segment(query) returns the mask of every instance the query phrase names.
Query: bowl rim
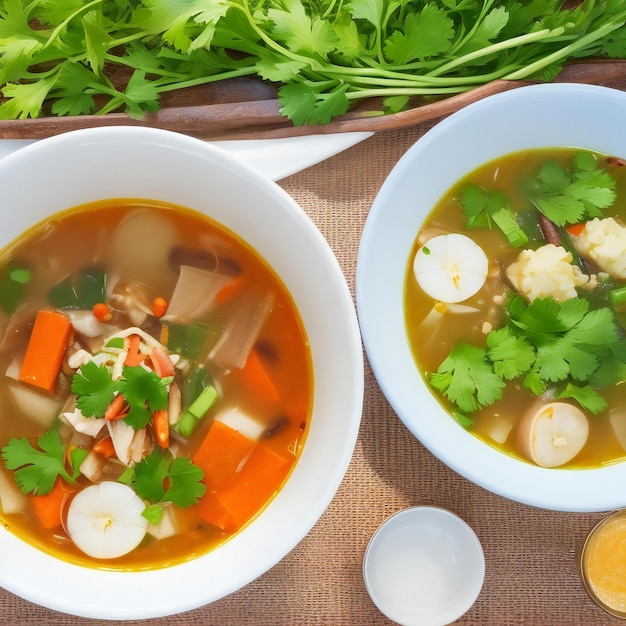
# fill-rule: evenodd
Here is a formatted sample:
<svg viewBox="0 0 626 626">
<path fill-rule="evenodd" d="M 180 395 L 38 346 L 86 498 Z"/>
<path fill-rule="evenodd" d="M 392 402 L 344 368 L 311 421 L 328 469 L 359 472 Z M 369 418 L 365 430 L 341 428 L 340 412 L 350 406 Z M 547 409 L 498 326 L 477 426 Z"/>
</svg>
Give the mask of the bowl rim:
<svg viewBox="0 0 626 626">
<path fill-rule="evenodd" d="M 45 161 L 76 150 L 75 160 L 83 154 L 100 158 L 113 148 L 122 146 L 134 154 L 156 159 L 156 155 L 184 160 L 185 165 L 210 166 L 217 168 L 222 175 L 233 177 L 259 194 L 265 194 L 280 215 L 287 217 L 291 228 L 315 252 L 333 300 L 325 304 L 336 316 L 335 322 L 342 332 L 344 391 L 339 398 L 334 388 L 329 392 L 343 409 L 337 439 L 330 447 L 334 458 L 317 470 L 325 482 L 318 482 L 310 467 L 306 444 L 288 480 L 281 490 L 253 522 L 215 550 L 185 562 L 160 569 L 136 572 L 109 571 L 70 564 L 41 551 L 4 528 L 0 529 L 0 549 L 5 564 L 16 563 L 21 565 L 0 567 L 0 585 L 9 591 L 41 606 L 82 617 L 112 620 L 147 619 L 176 614 L 211 603 L 243 587 L 267 571 L 285 556 L 309 533 L 330 503 L 344 478 L 356 444 L 361 418 L 364 388 L 363 350 L 354 302 L 342 270 L 330 246 L 312 220 L 286 191 L 246 163 L 218 147 L 179 133 L 151 128 L 114 126 L 68 132 L 26 146 L 0 160 L 0 179 L 20 170 L 28 172 L 34 162 L 42 169 Z M 297 498 L 305 498 L 307 506 L 300 508 L 296 519 L 288 526 L 281 522 L 275 529 L 270 521 L 273 510 L 285 511 L 287 495 L 297 493 L 291 485 L 297 475 L 309 491 Z M 249 549 L 254 557 L 244 566 L 235 558 L 241 549 Z M 167 592 L 178 579 L 185 580 L 186 594 Z M 228 576 L 212 573 L 216 566 L 227 568 Z M 258 541 L 257 533 L 268 533 L 267 544 Z M 313 418 L 308 438 L 316 431 L 316 422 Z M 312 345 L 315 374 L 317 369 L 315 349 Z M 2 248 L 15 238 L 8 236 L 3 242 Z M 71 590 L 72 581 L 80 591 Z M 206 585 L 207 576 L 214 586 Z M 114 193 L 111 197 L 129 197 Z M 154 588 L 165 591 L 154 594 Z M 314 392 L 317 405 L 317 386 Z"/>
<path fill-rule="evenodd" d="M 626 108 L 626 93 L 608 87 L 565 83 L 550 83 L 521 87 L 480 100 L 449 116 L 422 135 L 406 152 L 387 177 L 373 203 L 364 227 L 358 253 L 356 279 L 356 301 L 363 342 L 370 365 L 383 392 L 394 411 L 411 433 L 432 453 L 457 473 L 490 492 L 520 503 L 545 509 L 578 512 L 604 511 L 626 506 L 626 496 L 610 486 L 621 484 L 626 478 L 626 463 L 617 463 L 600 468 L 571 470 L 542 468 L 506 455 L 468 433 L 449 416 L 430 392 L 407 347 L 403 306 L 403 289 L 397 286 L 403 281 L 410 249 L 422 220 L 436 201 L 458 180 L 481 164 L 500 156 L 527 148 L 572 145 L 612 154 L 618 153 L 602 147 L 619 148 L 626 155 L 626 143 L 609 123 L 614 121 L 619 129 L 619 117 Z M 457 167 L 457 155 L 452 155 L 445 166 L 459 170 L 442 181 L 437 180 L 436 164 L 445 155 L 442 150 L 457 146 L 461 153 L 468 136 L 477 143 L 471 147 L 477 155 L 469 167 Z M 421 183 L 425 184 L 419 191 L 433 200 L 418 216 L 407 217 L 407 197 L 401 198 L 399 188 L 408 197 Z M 428 173 L 420 182 L 415 171 L 429 162 Z M 579 140 L 555 142 L 552 137 L 568 137 L 574 131 Z M 548 121 L 539 128 L 535 121 L 540 111 Z M 601 147 L 596 135 L 600 127 L 605 128 Z M 588 124 L 580 127 L 582 115 Z M 502 147 L 513 143 L 515 137 L 516 147 Z M 593 105 L 595 116 L 588 112 Z M 446 420 L 432 418 L 443 415 Z M 412 177 L 411 187 L 406 181 Z"/>
</svg>

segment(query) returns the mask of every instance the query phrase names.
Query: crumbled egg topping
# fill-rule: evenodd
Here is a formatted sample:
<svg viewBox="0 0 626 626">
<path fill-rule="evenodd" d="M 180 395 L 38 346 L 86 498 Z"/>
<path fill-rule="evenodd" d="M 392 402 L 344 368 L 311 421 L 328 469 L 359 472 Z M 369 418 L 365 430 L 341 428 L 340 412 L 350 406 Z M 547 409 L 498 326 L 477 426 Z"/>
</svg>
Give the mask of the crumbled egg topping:
<svg viewBox="0 0 626 626">
<path fill-rule="evenodd" d="M 562 247 L 551 244 L 547 244 L 535 250 L 526 249 L 519 254 L 517 260 L 510 265 L 506 271 L 507 276 L 511 283 L 518 292 L 530 302 L 538 298 L 551 297 L 560 302 L 577 296 L 576 287 L 583 286 L 591 289 L 596 283 L 596 277 L 583 274 L 579 267 L 572 265 L 573 255 Z"/>
<path fill-rule="evenodd" d="M 585 227 L 581 233 L 575 240 L 575 246 L 578 252 L 584 257 L 589 258 L 603 271 L 616 279 L 626 279 L 626 228 L 618 223 L 612 216 L 603 219 L 595 218 L 586 223 Z"/>
</svg>

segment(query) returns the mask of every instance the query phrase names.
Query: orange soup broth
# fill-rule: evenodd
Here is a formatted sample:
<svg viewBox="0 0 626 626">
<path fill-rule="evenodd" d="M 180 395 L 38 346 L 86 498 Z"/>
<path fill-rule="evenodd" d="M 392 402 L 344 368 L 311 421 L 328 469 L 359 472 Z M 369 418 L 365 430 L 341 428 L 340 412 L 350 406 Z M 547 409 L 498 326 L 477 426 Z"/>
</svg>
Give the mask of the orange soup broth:
<svg viewBox="0 0 626 626">
<path fill-rule="evenodd" d="M 202 214 L 182 207 L 149 200 L 127 200 L 122 199 L 94 203 L 68 210 L 33 228 L 3 250 L 0 267 L 12 258 L 26 263 L 34 275 L 29 287 L 27 308 L 34 313 L 40 308 L 51 308 L 46 298 L 50 288 L 71 273 L 95 265 L 103 266 L 109 274 L 122 270 L 108 254 L 109 240 L 122 219 L 135 209 L 146 208 L 165 217 L 176 234 L 173 245 L 225 255 L 230 261 L 234 261 L 246 283 L 271 292 L 274 298 L 271 313 L 262 328 L 255 346 L 268 354 L 272 362 L 272 378 L 281 398 L 277 403 L 259 403 L 255 395 L 238 384 L 236 372 L 224 371 L 220 381 L 223 397 L 252 415 L 281 425 L 262 441 L 268 448 L 290 460 L 292 470 L 304 444 L 312 407 L 313 384 L 312 361 L 306 333 L 295 304 L 280 278 L 256 252 L 236 235 Z M 225 532 L 201 519 L 193 507 L 179 510 L 178 517 L 181 532 L 173 537 L 157 540 L 147 535 L 141 545 L 128 555 L 108 561 L 98 561 L 83 554 L 66 535 L 62 528 L 43 529 L 30 504 L 23 514 L 5 515 L 0 509 L 0 520 L 7 529 L 27 542 L 63 560 L 101 569 L 131 571 L 161 568 L 189 560 L 213 550 L 237 532 Z M 19 414 L 7 393 L 5 377 L 0 377 L 0 448 L 13 437 L 26 437 L 33 442 L 44 430 L 30 419 Z M 145 281 L 149 299 L 171 294 L 177 279 L 177 270 L 151 272 Z M 24 351 L 32 322 L 27 327 L 18 329 L 12 350 L 0 350 L 0 371 L 4 372 L 16 354 Z M 189 439 L 183 455 L 191 457 L 202 441 L 212 421 L 206 418 Z M 207 319 L 208 324 L 220 324 L 229 315 L 227 304 L 217 317 Z M 146 233 L 146 239 L 136 245 L 150 246 L 150 233 Z M 7 319 L 1 319 L 0 326 L 6 330 Z M 12 481 L 12 473 L 1 468 Z"/>
<path fill-rule="evenodd" d="M 552 148 L 513 153 L 483 165 L 460 180 L 443 196 L 424 221 L 422 231 L 431 227 L 439 231 L 465 234 L 476 242 L 486 253 L 489 259 L 490 274 L 484 286 L 478 293 L 462 303 L 479 310 L 471 313 L 446 314 L 436 326 L 424 329 L 424 321 L 436 302 L 418 286 L 413 273 L 413 259 L 421 244 L 418 236 L 411 250 L 404 279 L 404 306 L 406 330 L 412 353 L 420 373 L 435 372 L 457 342 L 464 341 L 478 347 L 485 347 L 486 343 L 483 323 L 487 322 L 497 329 L 504 318 L 503 306 L 494 306 L 493 296 L 505 296 L 509 288 L 505 286 L 505 271 L 524 247 L 533 247 L 532 242 L 520 248 L 513 248 L 498 229 L 467 228 L 465 215 L 459 202 L 460 190 L 470 182 L 489 190 L 500 189 L 510 198 L 514 210 L 530 208 L 529 202 L 520 191 L 520 176 L 536 173 L 541 164 L 550 158 L 567 168 L 571 163 L 571 156 L 580 150 L 565 148 Z M 473 424 L 469 430 L 475 436 L 506 454 L 522 460 L 527 460 L 516 447 L 516 432 L 518 419 L 538 399 L 516 380 L 507 384 L 501 400 L 472 414 Z M 626 460 L 626 453 L 616 438 L 608 419 L 608 414 L 611 407 L 623 403 L 623 387 L 601 390 L 610 407 L 599 415 L 590 417 L 589 438 L 584 448 L 575 459 L 562 467 L 573 468 L 593 468 Z M 605 215 L 611 214 L 626 222 L 626 205 L 618 199 L 626 196 L 626 168 L 612 167 L 610 171 L 617 182 L 617 203 Z M 501 419 L 512 420 L 513 426 L 504 444 L 498 443 L 488 435 Z M 437 399 L 448 412 L 452 406 L 438 392 L 434 392 Z"/>
</svg>

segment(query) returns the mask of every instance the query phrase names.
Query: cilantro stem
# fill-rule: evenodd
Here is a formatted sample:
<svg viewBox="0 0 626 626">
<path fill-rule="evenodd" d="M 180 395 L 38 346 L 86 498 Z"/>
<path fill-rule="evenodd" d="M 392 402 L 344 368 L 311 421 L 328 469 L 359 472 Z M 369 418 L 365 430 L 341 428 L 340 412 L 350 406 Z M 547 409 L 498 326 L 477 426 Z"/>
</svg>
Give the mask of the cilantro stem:
<svg viewBox="0 0 626 626">
<path fill-rule="evenodd" d="M 23 24 L 25 31 L 8 40 L 0 57 L 0 73 L 12 80 L 2 85 L 4 99 L 0 107 L 0 117 L 11 119 L 39 116 L 47 99 L 60 98 L 58 111 L 90 114 L 93 103 L 84 93 L 108 96 L 98 115 L 125 107 L 134 117 L 159 108 L 158 94 L 251 74 L 278 83 L 282 112 L 296 123 L 324 123 L 345 112 L 349 102 L 370 97 L 457 94 L 495 80 L 522 80 L 540 75 L 548 81 L 569 59 L 587 57 L 626 58 L 624 0 L 586 0 L 573 9 L 562 9 L 560 0 L 526 3 L 491 0 L 433 3 L 378 0 L 215 0 L 215 13 L 202 11 L 202 0 L 187 0 L 179 23 L 170 0 L 87 0 L 83 3 L 68 0 L 53 7 L 49 0 L 10 1 L 0 15 L 0 30 Z M 126 66 L 140 73 L 129 90 L 117 91 L 101 65 L 104 58 L 108 66 Z M 395 112 L 405 99 L 385 101 L 384 111 Z M 81 23 L 93 15 L 91 37 Z M 72 89 L 66 77 L 74 76 L 81 84 Z M 27 51 L 20 38 L 35 42 Z"/>
<path fill-rule="evenodd" d="M 626 22 L 626 12 L 622 12 L 619 16 L 614 18 L 615 21 L 604 24 L 595 31 L 587 34 L 568 45 L 553 53 L 534 62 L 507 76 L 507 80 L 517 80 L 525 78 L 534 74 L 555 61 L 566 59 L 573 53 L 583 49 L 589 44 L 601 39 L 617 29 L 621 28 Z"/>
<path fill-rule="evenodd" d="M 211 75 L 174 83 L 169 83 L 158 87 L 157 90 L 159 93 L 171 91 L 183 88 L 192 87 L 217 81 L 230 78 L 234 78 L 243 76 L 256 74 L 257 69 L 253 66 L 232 70 Z"/>
<path fill-rule="evenodd" d="M 453 60 L 430 72 L 428 76 L 439 76 L 477 59 L 498 53 L 508 49 L 515 48 L 532 43 L 540 41 L 545 41 L 552 37 L 562 35 L 566 30 L 562 27 L 553 30 L 547 29 L 511 38 L 502 42 L 496 43 Z"/>
<path fill-rule="evenodd" d="M 354 91 L 347 91 L 345 95 L 348 100 L 363 99 L 373 97 L 397 96 L 401 95 L 408 96 L 431 95 L 435 95 L 458 94 L 473 88 L 470 86 L 463 87 L 439 88 L 436 91 L 428 87 L 385 88 L 363 89 L 358 89 Z"/>
<path fill-rule="evenodd" d="M 488 0 L 483 2 L 483 6 L 471 29 L 452 46 L 448 52 L 448 56 L 452 56 L 468 42 L 470 41 L 484 21 L 486 14 L 493 4 L 495 0 Z"/>
<path fill-rule="evenodd" d="M 73 19 L 82 13 L 86 12 L 92 7 L 102 3 L 104 0 L 92 0 L 92 1 L 79 8 L 71 14 L 53 30 L 42 48 L 44 50 L 49 47 L 60 34 Z"/>
<path fill-rule="evenodd" d="M 621 287 L 613 290 L 609 293 L 609 300 L 614 308 L 620 307 L 626 303 L 626 287 Z"/>
</svg>

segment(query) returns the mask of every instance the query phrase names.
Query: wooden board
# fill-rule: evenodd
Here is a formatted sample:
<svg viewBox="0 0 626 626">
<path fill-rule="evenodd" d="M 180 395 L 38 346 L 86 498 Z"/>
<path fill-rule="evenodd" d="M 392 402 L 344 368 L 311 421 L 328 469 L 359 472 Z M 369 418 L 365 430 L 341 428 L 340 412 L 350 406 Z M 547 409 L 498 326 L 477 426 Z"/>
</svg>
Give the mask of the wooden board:
<svg viewBox="0 0 626 626">
<path fill-rule="evenodd" d="M 131 118 L 123 113 L 113 113 L 101 116 L 44 117 L 22 120 L 0 120 L 0 139 L 39 139 L 76 129 L 121 125 L 154 127 L 180 132 L 208 140 L 277 138 L 329 133 L 383 131 L 412 126 L 426 121 L 444 117 L 484 97 L 526 85 L 532 81 L 510 81 L 498 80 L 457 95 L 425 103 L 416 103 L 412 108 L 396 114 L 379 115 L 381 101 L 375 100 L 363 102 L 355 109 L 325 125 L 313 126 L 295 126 L 281 114 L 275 86 L 254 78 L 223 81 L 167 94 L 163 99 L 161 109 L 153 114 L 147 114 L 140 120 Z M 554 81 L 616 86 L 622 84 L 626 74 L 626 61 L 588 61 L 567 65 Z"/>
</svg>

